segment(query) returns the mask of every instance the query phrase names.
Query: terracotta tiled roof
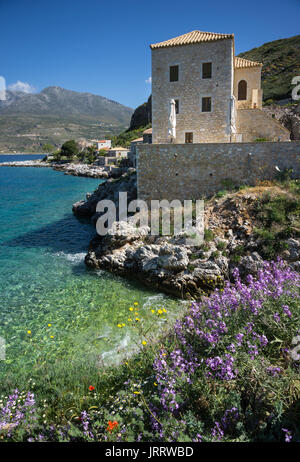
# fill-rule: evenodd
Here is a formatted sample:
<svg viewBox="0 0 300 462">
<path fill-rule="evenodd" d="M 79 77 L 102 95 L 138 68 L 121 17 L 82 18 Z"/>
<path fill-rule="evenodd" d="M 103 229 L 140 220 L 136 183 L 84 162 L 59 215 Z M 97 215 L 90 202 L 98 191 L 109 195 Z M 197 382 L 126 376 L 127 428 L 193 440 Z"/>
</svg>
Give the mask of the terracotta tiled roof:
<svg viewBox="0 0 300 462">
<path fill-rule="evenodd" d="M 176 46 L 190 44 L 203 42 L 220 40 L 227 39 L 233 39 L 235 34 L 225 34 L 206 32 L 198 31 L 196 30 L 169 40 L 150 45 L 151 50 L 152 49 Z"/>
<path fill-rule="evenodd" d="M 238 57 L 235 57 L 235 60 L 234 67 L 238 69 L 239 68 L 257 67 L 261 67 L 263 64 L 259 62 L 257 62 L 242 58 Z"/>
<path fill-rule="evenodd" d="M 143 130 L 143 134 L 152 134 L 152 128 L 149 128 L 144 131 Z"/>
<path fill-rule="evenodd" d="M 130 142 L 138 142 L 143 141 L 143 140 L 142 136 L 141 138 L 135 139 Z"/>
<path fill-rule="evenodd" d="M 108 150 L 113 151 L 129 151 L 129 149 L 122 147 L 113 147 L 115 148 L 111 148 Z"/>
</svg>

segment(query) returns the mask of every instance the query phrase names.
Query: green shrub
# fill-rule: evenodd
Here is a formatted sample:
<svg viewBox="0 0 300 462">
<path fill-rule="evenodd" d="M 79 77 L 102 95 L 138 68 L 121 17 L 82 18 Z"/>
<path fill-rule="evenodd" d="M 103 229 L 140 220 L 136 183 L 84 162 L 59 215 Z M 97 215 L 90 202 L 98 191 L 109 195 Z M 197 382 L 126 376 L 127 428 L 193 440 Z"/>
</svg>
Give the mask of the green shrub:
<svg viewBox="0 0 300 462">
<path fill-rule="evenodd" d="M 227 191 L 225 190 L 221 190 L 216 193 L 216 197 L 220 198 L 224 197 L 227 193 Z"/>
<path fill-rule="evenodd" d="M 216 248 L 217 246 L 218 251 L 219 249 L 220 251 L 225 249 L 227 244 L 226 243 L 225 241 L 221 241 L 219 243 L 218 241 Z"/>
<path fill-rule="evenodd" d="M 204 240 L 210 242 L 208 241 L 212 241 L 214 239 L 214 235 L 213 231 L 209 229 L 205 229 L 204 232 Z"/>
<path fill-rule="evenodd" d="M 245 255 L 245 250 L 244 246 L 240 245 L 233 249 L 230 255 L 230 260 L 235 263 L 239 263 L 241 259 L 242 256 Z"/>
<path fill-rule="evenodd" d="M 226 191 L 233 191 L 235 188 L 235 183 L 232 179 L 228 178 L 226 178 L 221 181 L 221 183 L 222 185 Z"/>
<path fill-rule="evenodd" d="M 280 170 L 277 166 L 277 171 L 275 177 L 276 180 L 283 183 L 287 182 L 291 180 L 291 176 L 293 172 L 293 168 L 286 168 L 282 170 Z"/>
</svg>

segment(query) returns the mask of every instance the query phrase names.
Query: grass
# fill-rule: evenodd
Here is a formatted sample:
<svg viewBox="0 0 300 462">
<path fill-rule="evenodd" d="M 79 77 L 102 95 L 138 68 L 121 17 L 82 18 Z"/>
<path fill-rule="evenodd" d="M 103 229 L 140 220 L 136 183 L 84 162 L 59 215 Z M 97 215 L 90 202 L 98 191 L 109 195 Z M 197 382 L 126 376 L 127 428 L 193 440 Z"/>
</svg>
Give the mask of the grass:
<svg viewBox="0 0 300 462">
<path fill-rule="evenodd" d="M 291 92 L 293 87 L 291 83 L 293 77 L 300 74 L 300 62 L 299 57 L 300 35 L 295 36 L 266 43 L 261 46 L 240 54 L 238 56 L 248 59 L 261 62 L 263 63 L 262 72 L 262 86 L 264 100 L 270 104 L 274 100 L 278 100 L 291 97 Z"/>
<path fill-rule="evenodd" d="M 207 227 L 204 231 L 204 240 L 208 242 L 213 241 L 214 237 L 215 237 L 214 234 L 212 230 L 208 228 Z"/>
</svg>

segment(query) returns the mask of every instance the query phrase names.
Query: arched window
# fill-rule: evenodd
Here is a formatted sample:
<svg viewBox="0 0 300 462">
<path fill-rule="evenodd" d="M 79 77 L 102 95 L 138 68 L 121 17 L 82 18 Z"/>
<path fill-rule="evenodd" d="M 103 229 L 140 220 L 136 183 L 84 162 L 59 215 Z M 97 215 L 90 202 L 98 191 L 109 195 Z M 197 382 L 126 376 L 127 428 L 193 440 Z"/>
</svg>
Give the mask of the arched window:
<svg viewBox="0 0 300 462">
<path fill-rule="evenodd" d="M 247 100 L 247 82 L 245 80 L 241 80 L 238 85 L 238 100 Z"/>
</svg>

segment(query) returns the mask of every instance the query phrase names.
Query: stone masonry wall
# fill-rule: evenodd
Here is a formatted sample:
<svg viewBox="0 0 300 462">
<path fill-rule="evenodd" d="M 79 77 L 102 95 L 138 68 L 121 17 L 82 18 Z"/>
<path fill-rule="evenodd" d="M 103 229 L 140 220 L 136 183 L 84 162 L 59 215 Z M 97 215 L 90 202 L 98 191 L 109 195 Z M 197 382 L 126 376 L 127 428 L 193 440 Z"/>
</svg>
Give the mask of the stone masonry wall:
<svg viewBox="0 0 300 462">
<path fill-rule="evenodd" d="M 137 146 L 137 185 L 139 198 L 148 201 L 152 199 L 183 200 L 196 199 L 223 189 L 222 180 L 227 179 L 233 180 L 236 185 L 245 184 L 254 184 L 257 179 L 273 179 L 277 172 L 275 166 L 281 169 L 293 167 L 295 177 L 300 177 L 300 142 L 296 142 L 228 143 L 181 144 L 149 145 L 145 144 Z"/>
<path fill-rule="evenodd" d="M 168 135 L 168 123 L 170 107 L 169 103 L 171 99 L 179 100 L 179 112 L 176 116 L 176 143 L 185 143 L 185 132 L 193 132 L 194 143 L 219 142 L 229 142 L 229 126 L 230 98 L 232 93 L 233 73 L 233 44 L 231 39 L 217 41 L 162 48 L 152 50 L 152 112 L 153 144 L 166 143 Z M 173 65 L 179 65 L 179 82 L 169 82 L 169 67 Z M 212 62 L 212 78 L 202 79 L 202 62 Z M 212 112 L 202 112 L 202 97 L 212 97 Z"/>
<path fill-rule="evenodd" d="M 264 138 L 269 141 L 277 141 L 280 137 L 280 141 L 290 141 L 290 132 L 277 120 L 269 116 L 266 112 L 259 109 L 237 109 L 237 121 L 236 126 L 238 134 L 242 134 L 242 142 L 251 142 L 258 138 Z"/>
</svg>

